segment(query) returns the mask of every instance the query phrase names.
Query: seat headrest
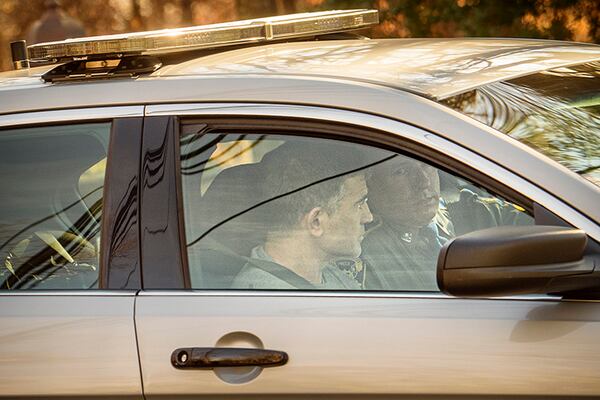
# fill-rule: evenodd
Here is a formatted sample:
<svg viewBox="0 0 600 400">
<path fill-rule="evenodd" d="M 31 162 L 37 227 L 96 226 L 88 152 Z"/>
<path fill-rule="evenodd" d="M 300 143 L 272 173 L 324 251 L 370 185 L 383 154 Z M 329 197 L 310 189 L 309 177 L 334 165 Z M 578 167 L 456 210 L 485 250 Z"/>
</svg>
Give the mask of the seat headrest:
<svg viewBox="0 0 600 400">
<path fill-rule="evenodd" d="M 263 200 L 261 185 L 262 181 L 262 170 L 260 164 L 244 164 L 228 168 L 218 174 L 208 188 L 201 200 L 200 212 L 201 236 L 210 231 L 208 235 L 236 253 L 245 256 L 249 255 L 250 250 L 264 240 L 264 221 L 260 218 L 261 208 L 251 209 Z"/>
</svg>

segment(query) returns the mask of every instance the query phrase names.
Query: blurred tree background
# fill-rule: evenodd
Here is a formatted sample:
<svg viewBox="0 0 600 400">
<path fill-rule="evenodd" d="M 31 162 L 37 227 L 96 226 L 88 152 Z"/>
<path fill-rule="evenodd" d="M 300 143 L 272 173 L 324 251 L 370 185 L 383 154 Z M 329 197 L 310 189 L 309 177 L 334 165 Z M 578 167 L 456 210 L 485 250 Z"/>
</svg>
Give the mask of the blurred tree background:
<svg viewBox="0 0 600 400">
<path fill-rule="evenodd" d="M 299 12 L 338 9 L 363 8 L 375 8 L 380 10 L 380 25 L 372 29 L 371 37 L 441 37 L 476 36 L 530 37 L 582 41 L 600 43 L 600 1 L 594 0 L 360 0 L 60 0 L 60 8 L 63 18 L 71 17 L 80 22 L 87 36 L 197 25 Z M 0 0 L 0 70 L 11 69 L 9 45 L 11 41 L 31 37 L 32 26 L 47 13 L 48 0 Z"/>
</svg>

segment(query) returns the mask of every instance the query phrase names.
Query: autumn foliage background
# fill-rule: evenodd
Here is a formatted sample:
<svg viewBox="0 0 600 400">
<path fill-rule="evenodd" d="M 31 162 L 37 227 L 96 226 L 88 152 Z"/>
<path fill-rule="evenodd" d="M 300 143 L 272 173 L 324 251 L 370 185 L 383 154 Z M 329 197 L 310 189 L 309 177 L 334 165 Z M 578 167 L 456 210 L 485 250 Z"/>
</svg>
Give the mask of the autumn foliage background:
<svg viewBox="0 0 600 400">
<path fill-rule="evenodd" d="M 600 43 L 600 1 L 595 0 L 259 0 L 61 0 L 61 6 L 66 14 L 80 21 L 87 36 L 189 26 L 300 12 L 338 9 L 373 8 L 380 10 L 380 25 L 371 30 L 370 37 L 445 37 L 478 36 L 526 37 L 580 41 Z M 32 24 L 45 13 L 44 0 L 0 0 L 0 70 L 11 69 L 9 43 L 14 40 L 25 39 Z"/>
</svg>

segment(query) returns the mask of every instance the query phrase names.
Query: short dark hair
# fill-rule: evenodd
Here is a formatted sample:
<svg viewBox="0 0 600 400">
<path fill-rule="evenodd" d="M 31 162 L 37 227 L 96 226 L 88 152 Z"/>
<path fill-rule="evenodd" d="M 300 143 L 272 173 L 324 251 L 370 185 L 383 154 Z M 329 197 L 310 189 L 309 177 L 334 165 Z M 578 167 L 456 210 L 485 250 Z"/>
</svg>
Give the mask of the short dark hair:
<svg viewBox="0 0 600 400">
<path fill-rule="evenodd" d="M 296 225 L 305 214 L 315 207 L 321 207 L 328 212 L 334 212 L 340 199 L 343 195 L 343 185 L 348 178 L 366 173 L 360 169 L 361 161 L 360 153 L 356 147 L 346 143 L 321 139 L 296 138 L 285 143 L 264 157 L 263 162 L 266 169 L 263 190 L 264 198 L 276 198 L 267 204 L 264 215 L 269 225 L 268 231 L 284 231 Z"/>
</svg>

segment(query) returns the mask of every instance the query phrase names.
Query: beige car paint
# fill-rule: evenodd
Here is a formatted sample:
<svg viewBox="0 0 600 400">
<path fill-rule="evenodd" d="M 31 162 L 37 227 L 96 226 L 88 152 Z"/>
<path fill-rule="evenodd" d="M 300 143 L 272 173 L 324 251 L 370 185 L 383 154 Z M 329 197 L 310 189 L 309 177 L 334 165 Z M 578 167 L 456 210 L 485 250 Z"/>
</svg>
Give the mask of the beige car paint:
<svg viewBox="0 0 600 400">
<path fill-rule="evenodd" d="M 464 38 L 441 39 L 422 38 L 418 39 L 384 39 L 329 41 L 286 43 L 246 48 L 220 53 L 161 68 L 153 76 L 194 76 L 222 74 L 277 74 L 357 79 L 412 91 L 437 99 L 443 99 L 495 81 L 511 79 L 539 71 L 600 59 L 600 46 L 590 44 L 530 39 Z"/>
<path fill-rule="evenodd" d="M 415 294 L 380 297 L 375 293 L 354 297 L 350 294 L 337 297 L 315 294 L 295 295 L 231 292 L 227 295 L 213 295 L 208 292 L 169 294 L 147 292 L 138 297 L 136 315 L 145 394 L 148 400 L 180 395 L 251 394 L 297 395 L 338 394 L 382 394 L 477 395 L 600 396 L 600 382 L 597 372 L 600 368 L 600 305 L 596 302 L 569 302 L 534 300 L 489 299 L 475 300 L 448 298 Z M 225 335 L 240 331 L 256 335 L 268 349 L 286 351 L 290 357 L 287 365 L 263 370 L 257 378 L 246 384 L 236 385 L 225 383 L 211 370 L 177 370 L 170 365 L 170 353 L 178 347 L 212 347 Z"/>
<path fill-rule="evenodd" d="M 105 398 L 142 399 L 142 391 L 133 318 L 135 292 L 104 293 L 100 291 L 72 292 L 56 291 L 52 293 L 20 294 L 0 294 L 0 318 L 2 325 L 0 332 L 0 397 L 15 397 L 22 396 L 47 398 L 53 396 L 73 396 L 80 398 L 101 395 Z"/>
</svg>

